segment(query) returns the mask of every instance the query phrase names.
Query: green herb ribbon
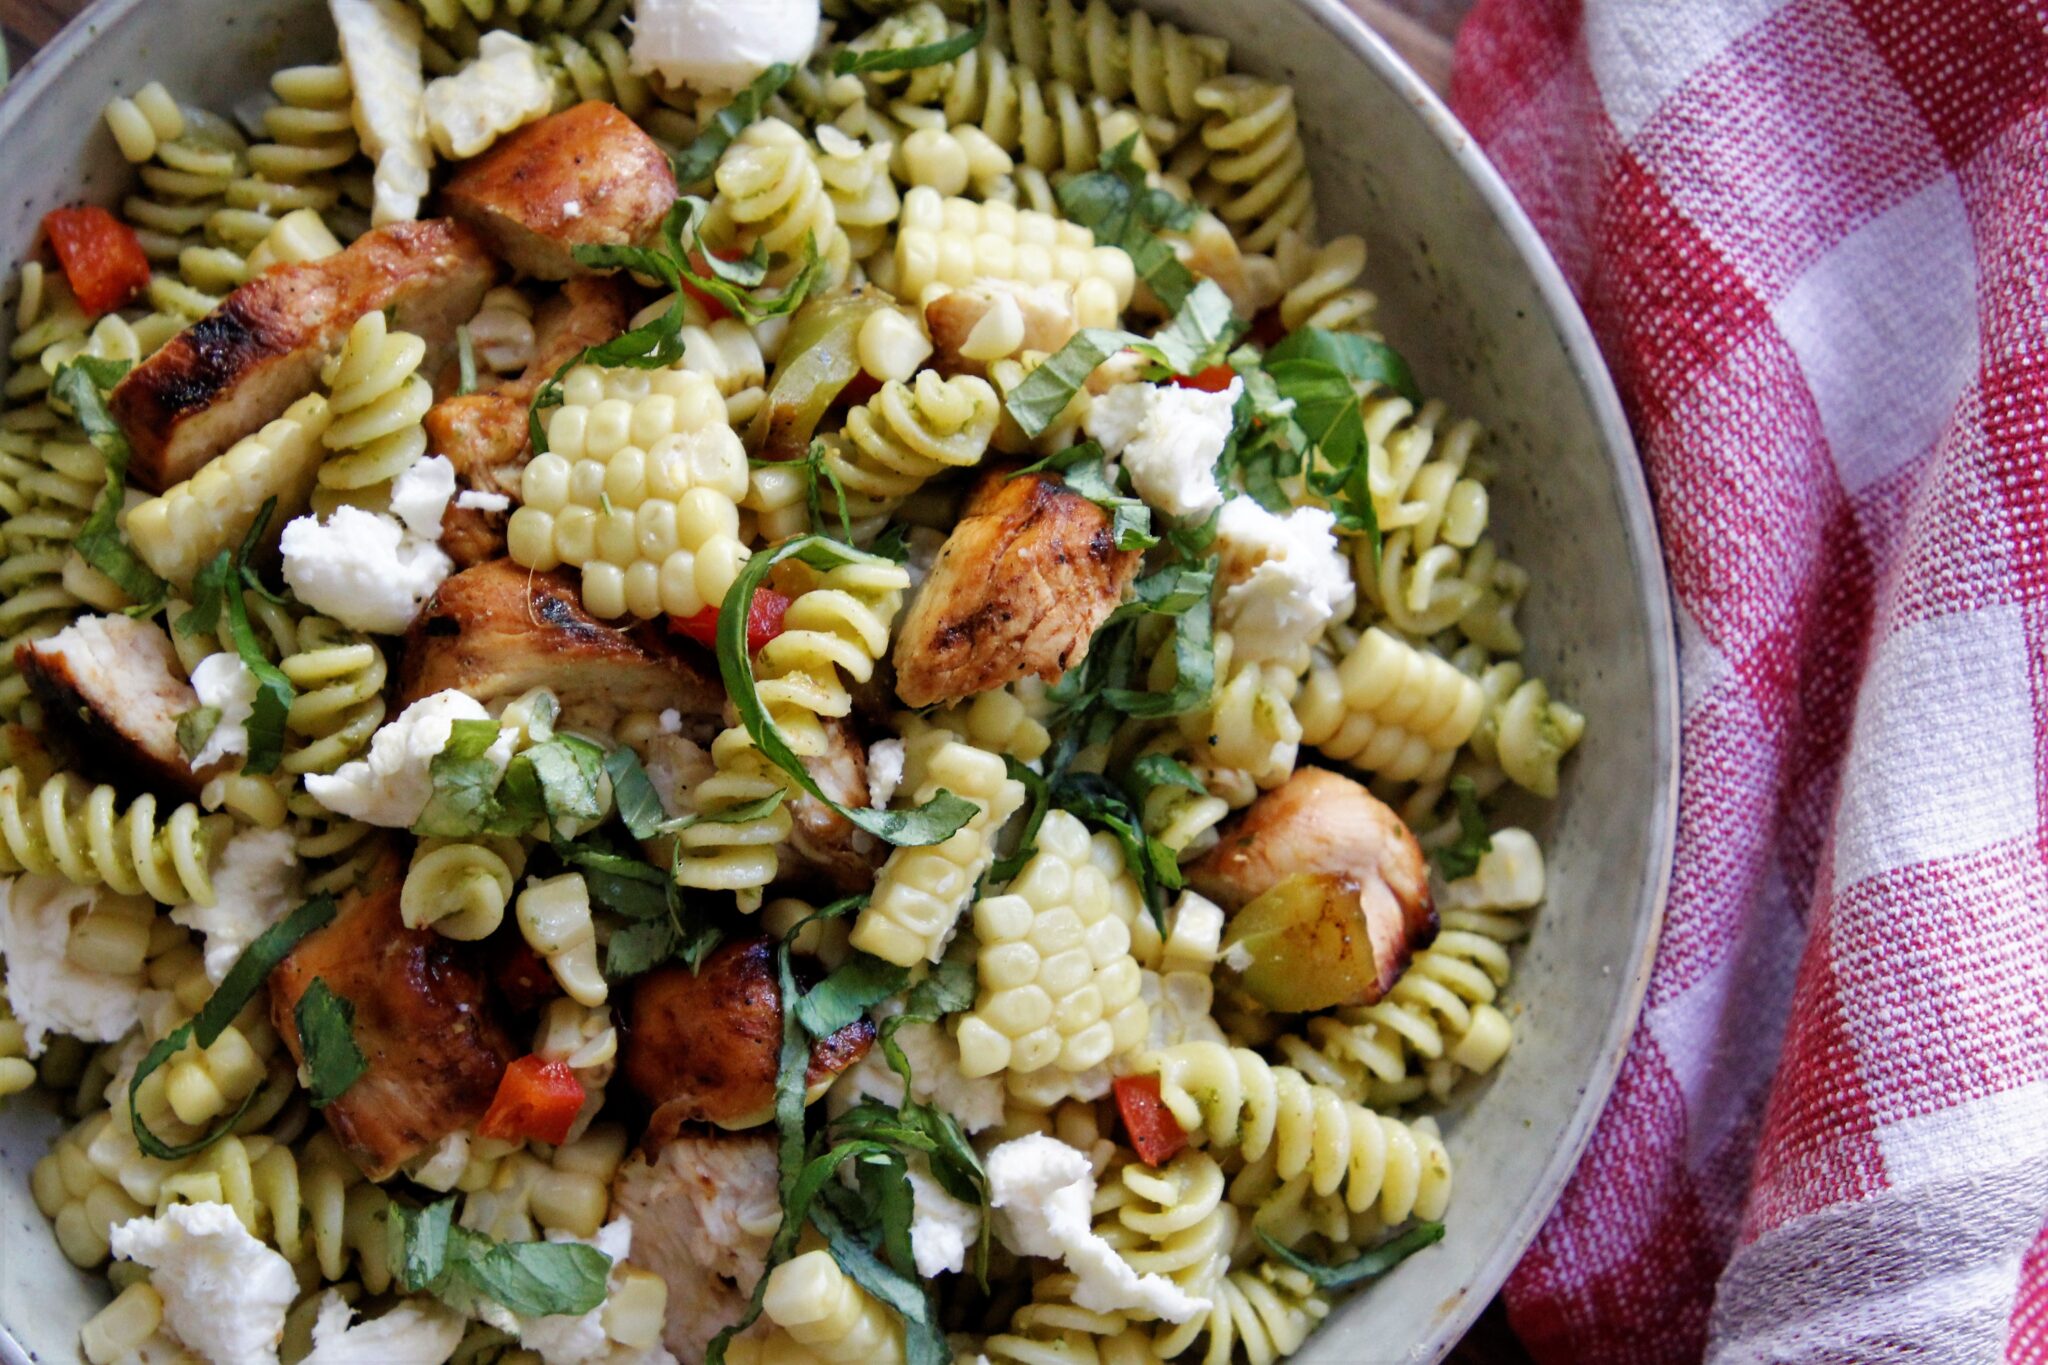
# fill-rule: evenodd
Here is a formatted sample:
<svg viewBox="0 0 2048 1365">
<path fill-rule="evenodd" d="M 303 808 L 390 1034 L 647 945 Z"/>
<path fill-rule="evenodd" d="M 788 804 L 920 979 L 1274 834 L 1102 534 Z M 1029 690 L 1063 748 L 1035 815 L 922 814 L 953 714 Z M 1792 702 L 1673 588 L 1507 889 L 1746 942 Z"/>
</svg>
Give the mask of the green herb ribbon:
<svg viewBox="0 0 2048 1365">
<path fill-rule="evenodd" d="M 168 586 L 143 562 L 123 536 L 117 522 L 124 505 L 126 473 L 132 457 L 131 445 L 107 408 L 104 395 L 129 371 L 129 363 L 81 356 L 60 367 L 52 381 L 52 395 L 70 408 L 87 438 L 105 461 L 105 482 L 94 507 L 72 542 L 85 562 L 114 582 L 137 609 L 152 612 L 162 604 Z"/>
</svg>

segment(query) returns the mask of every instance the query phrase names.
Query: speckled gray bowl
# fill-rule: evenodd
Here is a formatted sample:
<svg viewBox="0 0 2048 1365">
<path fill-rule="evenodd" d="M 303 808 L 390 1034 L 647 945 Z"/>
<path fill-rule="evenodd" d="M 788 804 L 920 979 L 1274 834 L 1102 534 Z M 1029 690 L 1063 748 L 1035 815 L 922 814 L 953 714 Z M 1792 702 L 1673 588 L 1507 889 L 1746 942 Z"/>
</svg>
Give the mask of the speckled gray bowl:
<svg viewBox="0 0 2048 1365">
<path fill-rule="evenodd" d="M 1231 40 L 1243 65 L 1295 81 L 1328 229 L 1365 232 L 1386 333 L 1411 359 L 1425 389 L 1485 421 L 1497 436 L 1496 524 L 1509 552 L 1535 574 L 1525 616 L 1532 668 L 1593 719 L 1554 809 L 1534 814 L 1549 851 L 1552 891 L 1516 974 L 1518 1046 L 1490 1082 L 1445 1118 L 1457 1182 L 1446 1239 L 1340 1309 L 1299 1357 L 1328 1365 L 1440 1359 L 1499 1286 L 1559 1194 L 1608 1092 L 1640 1007 L 1668 879 L 1678 768 L 1673 630 L 1653 517 L 1636 454 L 1607 374 L 1564 282 L 1500 180 L 1435 98 L 1336 0 L 1158 0 L 1147 8 Z M 113 201 L 129 177 L 98 117 L 105 99 L 157 77 L 181 98 L 223 109 L 260 89 L 275 66 L 332 56 L 332 30 L 318 0 L 102 0 L 22 72 L 1 99 L 0 261 L 20 258 L 46 209 L 80 198 Z M 104 1291 L 64 1262 L 28 1194 L 28 1171 L 59 1126 L 53 1114 L 16 1100 L 0 1113 L 0 1307 L 0 1360 L 77 1361 L 76 1332 Z"/>
</svg>

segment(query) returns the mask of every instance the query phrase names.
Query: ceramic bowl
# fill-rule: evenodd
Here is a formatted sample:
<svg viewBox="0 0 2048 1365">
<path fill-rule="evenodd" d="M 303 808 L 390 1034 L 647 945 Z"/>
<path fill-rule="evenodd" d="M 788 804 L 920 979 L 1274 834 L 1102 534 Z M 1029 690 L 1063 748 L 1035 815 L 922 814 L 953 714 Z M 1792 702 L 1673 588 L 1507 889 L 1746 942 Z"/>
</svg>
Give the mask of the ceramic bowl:
<svg viewBox="0 0 2048 1365">
<path fill-rule="evenodd" d="M 1639 1010 L 1668 880 L 1677 764 L 1675 663 L 1671 614 L 1651 507 L 1630 434 L 1588 330 L 1556 267 L 1495 173 L 1434 96 L 1337 0 L 1147 0 L 1156 14 L 1228 38 L 1241 66 L 1295 82 L 1326 232 L 1364 232 L 1385 333 L 1410 359 L 1424 389 L 1491 428 L 1500 474 L 1494 493 L 1496 535 L 1534 577 L 1524 614 L 1531 669 L 1592 718 L 1553 807 L 1516 812 L 1535 822 L 1549 855 L 1550 895 L 1520 956 L 1512 996 L 1518 1043 L 1496 1074 L 1443 1116 L 1456 1182 L 1445 1240 L 1339 1308 L 1299 1355 L 1303 1362 L 1432 1361 L 1442 1357 L 1498 1288 L 1557 1198 L 1608 1093 Z M 12 263 L 31 247 L 41 214 L 69 200 L 115 201 L 130 177 L 99 117 L 105 100 L 157 78 L 182 99 L 224 110 L 261 91 L 278 65 L 332 58 L 332 29 L 318 0 L 101 0 L 22 72 L 0 100 L 6 191 L 0 203 L 0 259 Z M 0 1321 L 0 1359 L 74 1363 L 78 1326 L 104 1299 L 101 1284 L 64 1261 L 28 1193 L 29 1170 L 60 1126 L 53 1113 L 18 1099 L 0 1109 Z"/>
</svg>

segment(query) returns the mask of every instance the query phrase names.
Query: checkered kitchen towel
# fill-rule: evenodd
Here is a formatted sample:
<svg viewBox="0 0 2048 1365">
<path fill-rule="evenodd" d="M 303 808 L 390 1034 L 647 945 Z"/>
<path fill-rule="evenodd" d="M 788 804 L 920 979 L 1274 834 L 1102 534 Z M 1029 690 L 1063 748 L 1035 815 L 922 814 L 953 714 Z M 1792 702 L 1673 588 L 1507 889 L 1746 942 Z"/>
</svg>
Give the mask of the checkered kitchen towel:
<svg viewBox="0 0 2048 1365">
<path fill-rule="evenodd" d="M 1679 864 L 1643 1020 L 1608 1108 L 1561 1205 L 1508 1286 L 1511 1322 L 1544 1362 L 2048 1362 L 2048 6 L 2030 0 L 1482 0 L 1460 34 L 1452 102 L 1533 215 L 1581 298 L 1629 408 L 1655 494 L 1678 603 L 1684 728 Z"/>
</svg>

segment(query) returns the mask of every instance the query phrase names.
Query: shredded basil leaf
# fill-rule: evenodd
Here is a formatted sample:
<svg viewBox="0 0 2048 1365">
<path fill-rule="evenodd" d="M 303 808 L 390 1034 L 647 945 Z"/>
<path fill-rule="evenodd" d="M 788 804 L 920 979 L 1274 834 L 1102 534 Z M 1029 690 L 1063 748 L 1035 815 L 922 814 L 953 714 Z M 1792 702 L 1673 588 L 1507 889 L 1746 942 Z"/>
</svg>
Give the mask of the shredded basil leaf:
<svg viewBox="0 0 2048 1365">
<path fill-rule="evenodd" d="M 694 141 L 671 161 L 677 186 L 688 188 L 698 184 L 708 177 L 731 142 L 749 125 L 759 119 L 766 104 L 795 74 L 795 67 L 787 63 L 777 63 L 767 68 L 715 115 Z"/>
<path fill-rule="evenodd" d="M 130 368 L 128 362 L 103 360 L 81 356 L 61 366 L 53 380 L 52 395 L 70 408 L 88 440 L 101 455 L 105 465 L 105 482 L 93 509 L 72 542 L 85 562 L 114 582 L 134 605 L 151 611 L 160 606 L 168 591 L 165 583 L 139 557 L 120 532 L 118 521 L 124 503 L 126 474 L 132 455 L 129 441 L 106 407 L 104 392 L 117 384 Z"/>
<path fill-rule="evenodd" d="M 1340 333 L 1312 327 L 1299 329 L 1283 338 L 1265 355 L 1268 363 L 1296 360 L 1315 360 L 1337 368 L 1356 384 L 1388 389 L 1414 403 L 1421 403 L 1422 396 L 1409 366 L 1400 354 L 1380 339 L 1355 333 Z"/>
<path fill-rule="evenodd" d="M 940 1327 L 929 1286 L 887 1265 L 834 1214 L 826 1208 L 814 1205 L 810 1211 L 811 1219 L 825 1236 L 830 1252 L 849 1278 L 877 1300 L 898 1312 L 905 1326 L 905 1365 L 949 1365 L 954 1358 Z"/>
<path fill-rule="evenodd" d="M 211 1046 L 261 989 L 276 966 L 308 935 L 332 921 L 337 911 L 332 896 L 322 895 L 306 902 L 264 932 L 246 948 L 195 1017 L 155 1044 L 138 1063 L 127 1093 L 138 1146 L 146 1155 L 172 1161 L 205 1150 L 230 1132 L 259 1092 L 254 1090 L 240 1107 L 192 1142 L 177 1145 L 164 1142 L 148 1128 L 136 1103 L 143 1081 L 191 1042 L 203 1049 Z"/>
<path fill-rule="evenodd" d="M 622 821 L 635 839 L 653 838 L 666 815 L 654 786 L 638 756 L 632 749 L 622 746 L 605 755 L 604 769 L 612 784 L 614 803 Z"/>
<path fill-rule="evenodd" d="M 1045 777 L 1007 754 L 1004 759 L 1008 776 L 1024 785 L 1027 791 L 1028 813 L 1013 852 L 996 860 L 990 867 L 988 878 L 991 883 L 1007 882 L 1018 875 L 1035 852 L 1036 839 L 1049 806 L 1050 787 Z"/>
<path fill-rule="evenodd" d="M 1192 287 L 1170 321 L 1152 338 L 1114 329 L 1084 329 L 1036 368 L 1006 397 L 1005 407 L 1027 436 L 1038 436 L 1050 426 L 1101 363 L 1121 350 L 1133 349 L 1170 374 L 1188 374 L 1204 368 L 1229 342 L 1238 328 L 1227 296 L 1211 280 Z"/>
<path fill-rule="evenodd" d="M 387 1232 L 393 1276 L 405 1293 L 429 1292 L 461 1311 L 470 1311 L 480 1299 L 487 1299 L 522 1317 L 582 1315 L 604 1303 L 612 1259 L 597 1248 L 578 1242 L 503 1242 L 453 1223 L 454 1195 L 419 1210 L 393 1201 L 388 1210 Z"/>
<path fill-rule="evenodd" d="M 796 1002 L 796 1012 L 807 1033 L 814 1038 L 825 1038 L 861 1018 L 868 1009 L 901 991 L 909 978 L 907 969 L 862 952 L 855 952 Z"/>
<path fill-rule="evenodd" d="M 886 562 L 818 535 L 795 537 L 752 556 L 727 593 L 719 609 L 716 652 L 726 690 L 750 737 L 766 757 L 800 786 L 857 827 L 895 846 L 921 846 L 941 842 L 962 827 L 980 809 L 970 800 L 943 790 L 923 806 L 908 810 L 880 810 L 842 806 L 821 789 L 760 701 L 747 644 L 747 620 L 755 593 L 776 564 L 792 557 L 822 572 L 844 565 Z"/>
<path fill-rule="evenodd" d="M 295 1008 L 294 1017 L 310 1079 L 310 1102 L 313 1108 L 321 1109 L 345 1092 L 369 1067 L 353 1036 L 354 1006 L 347 999 L 334 993 L 322 979 L 316 977 L 310 982 Z"/>
<path fill-rule="evenodd" d="M 1442 875 L 1447 881 L 1474 875 L 1484 854 L 1493 849 L 1490 833 L 1480 808 L 1475 786 L 1471 778 L 1463 775 L 1450 779 L 1449 790 L 1455 799 L 1459 828 L 1458 838 L 1451 844 L 1434 850 L 1433 854 Z"/>
<path fill-rule="evenodd" d="M 1267 1252 L 1286 1265 L 1306 1275 L 1320 1291 L 1331 1292 L 1352 1287 L 1383 1275 L 1414 1253 L 1441 1240 L 1445 1230 L 1442 1222 L 1421 1222 L 1349 1261 L 1338 1265 L 1326 1265 L 1308 1259 L 1275 1239 L 1263 1229 L 1259 1229 L 1259 1238 Z"/>
<path fill-rule="evenodd" d="M 1111 474 L 1103 448 L 1095 441 L 1086 441 L 1047 457 L 1019 471 L 1014 477 L 1043 472 L 1060 474 L 1066 486 L 1111 515 L 1111 532 L 1118 551 L 1145 550 L 1158 543 L 1158 537 L 1151 532 L 1151 509 L 1139 499 L 1123 491 L 1121 484 L 1121 470 Z"/>
<path fill-rule="evenodd" d="M 986 5 L 977 6 L 977 16 L 972 26 L 959 33 L 938 41 L 905 48 L 884 47 L 859 51 L 851 46 L 844 48 L 834 57 L 833 70 L 835 75 L 875 72 L 898 72 L 945 64 L 957 59 L 975 48 L 986 35 L 988 22 Z"/>
<path fill-rule="evenodd" d="M 285 600 L 268 590 L 248 564 L 277 505 L 275 497 L 266 500 L 238 548 L 221 550 L 194 575 L 192 607 L 176 623 L 177 632 L 190 637 L 217 630 L 222 613 L 226 612 L 230 637 L 239 658 L 255 678 L 258 690 L 247 722 L 248 750 L 241 767 L 244 774 L 261 775 L 274 771 L 282 756 L 286 717 L 297 693 L 292 683 L 268 657 L 253 628 L 243 593 L 252 591 L 281 605 Z"/>
<path fill-rule="evenodd" d="M 1206 786 L 1187 765 L 1167 754 L 1153 753 L 1140 756 L 1131 766 L 1125 780 L 1126 787 L 1132 794 L 1135 803 L 1142 805 L 1143 794 L 1150 789 L 1168 786 L 1177 786 L 1203 796 L 1207 795 Z"/>
<path fill-rule="evenodd" d="M 1153 229 L 1184 229 L 1194 221 L 1196 212 L 1169 194 L 1148 188 L 1144 169 L 1136 164 L 1133 154 L 1139 134 L 1133 133 L 1117 146 L 1104 151 L 1099 158 L 1099 170 L 1072 177 L 1059 186 L 1056 196 L 1066 217 L 1090 229 L 1099 245 L 1118 247 L 1131 257 L 1137 274 L 1167 311 L 1178 310 L 1196 285 L 1195 277 Z"/>
</svg>

